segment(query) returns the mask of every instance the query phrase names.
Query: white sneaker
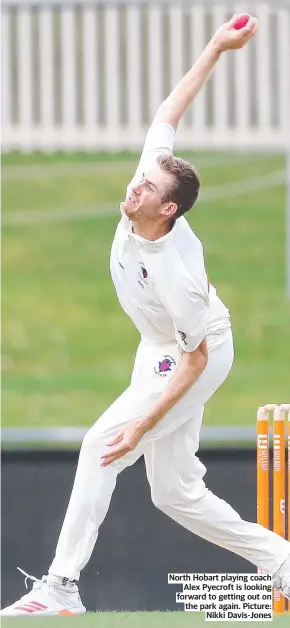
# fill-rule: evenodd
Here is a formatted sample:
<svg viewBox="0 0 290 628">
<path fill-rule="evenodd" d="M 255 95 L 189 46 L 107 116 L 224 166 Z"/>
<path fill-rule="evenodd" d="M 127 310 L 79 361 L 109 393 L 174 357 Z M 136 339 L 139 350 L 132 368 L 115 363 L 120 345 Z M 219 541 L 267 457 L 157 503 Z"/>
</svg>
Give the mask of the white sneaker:
<svg viewBox="0 0 290 628">
<path fill-rule="evenodd" d="M 290 600 L 290 555 L 286 560 L 273 576 L 273 587 L 281 592 L 286 599 Z"/>
<path fill-rule="evenodd" d="M 52 580 L 45 575 L 40 580 L 18 568 L 26 577 L 24 582 L 27 589 L 27 578 L 35 581 L 31 591 L 23 596 L 13 604 L 0 611 L 0 616 L 13 616 L 52 615 L 76 615 L 85 613 L 86 609 L 82 604 L 77 585 L 73 583 L 68 582 L 64 585 L 59 582 Z"/>
</svg>

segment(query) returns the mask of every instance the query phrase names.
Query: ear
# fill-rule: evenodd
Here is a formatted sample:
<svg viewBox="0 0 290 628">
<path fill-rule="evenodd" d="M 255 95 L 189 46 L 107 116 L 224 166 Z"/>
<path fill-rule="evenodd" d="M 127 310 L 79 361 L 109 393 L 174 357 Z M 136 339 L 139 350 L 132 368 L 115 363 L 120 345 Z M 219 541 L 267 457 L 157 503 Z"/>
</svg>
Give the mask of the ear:
<svg viewBox="0 0 290 628">
<path fill-rule="evenodd" d="M 176 203 L 167 203 L 163 206 L 162 210 L 162 214 L 169 218 L 174 216 L 178 208 Z"/>
</svg>

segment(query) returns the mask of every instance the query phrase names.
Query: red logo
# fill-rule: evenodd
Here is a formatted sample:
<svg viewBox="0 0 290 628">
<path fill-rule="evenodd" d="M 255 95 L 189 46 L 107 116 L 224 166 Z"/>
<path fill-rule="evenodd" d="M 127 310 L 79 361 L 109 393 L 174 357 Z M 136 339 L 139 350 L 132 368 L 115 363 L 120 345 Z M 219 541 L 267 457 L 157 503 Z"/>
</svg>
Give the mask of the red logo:
<svg viewBox="0 0 290 628">
<path fill-rule="evenodd" d="M 172 361 L 167 358 L 165 359 L 163 359 L 162 362 L 159 362 L 159 372 L 165 372 L 171 370 L 172 362 Z"/>
<path fill-rule="evenodd" d="M 165 378 L 168 372 L 172 372 L 172 365 L 176 365 L 175 359 L 168 355 L 165 355 L 162 359 L 162 360 L 158 362 L 158 368 L 154 366 L 154 372 L 158 375 Z"/>
</svg>

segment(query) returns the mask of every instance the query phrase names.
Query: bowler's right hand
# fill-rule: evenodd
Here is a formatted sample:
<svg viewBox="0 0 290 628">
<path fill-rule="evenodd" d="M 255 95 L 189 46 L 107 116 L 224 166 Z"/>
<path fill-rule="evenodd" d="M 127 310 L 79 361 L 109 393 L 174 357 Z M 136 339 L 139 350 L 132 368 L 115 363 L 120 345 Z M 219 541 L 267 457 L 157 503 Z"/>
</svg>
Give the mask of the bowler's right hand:
<svg viewBox="0 0 290 628">
<path fill-rule="evenodd" d="M 251 16 L 246 25 L 242 29 L 237 30 L 233 27 L 237 17 L 235 14 L 230 21 L 222 25 L 216 32 L 212 38 L 212 42 L 217 46 L 219 52 L 222 52 L 226 50 L 237 49 L 241 48 L 256 34 L 258 27 L 258 20 L 254 17 Z"/>
</svg>

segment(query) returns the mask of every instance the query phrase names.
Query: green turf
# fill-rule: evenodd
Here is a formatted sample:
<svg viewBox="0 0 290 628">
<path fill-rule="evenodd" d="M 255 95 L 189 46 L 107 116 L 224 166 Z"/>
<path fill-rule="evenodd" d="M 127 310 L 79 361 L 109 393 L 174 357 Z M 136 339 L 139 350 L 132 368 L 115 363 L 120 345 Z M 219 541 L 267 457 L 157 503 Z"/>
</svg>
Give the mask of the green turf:
<svg viewBox="0 0 290 628">
<path fill-rule="evenodd" d="M 4 158 L 2 199 L 3 213 L 3 426 L 90 425 L 128 384 L 138 338 L 136 330 L 119 306 L 109 274 L 109 252 L 118 218 L 118 214 L 65 222 L 39 223 L 15 226 L 4 224 L 15 212 L 48 212 L 97 208 L 101 211 L 108 204 L 118 207 L 136 162 L 132 156 L 83 155 L 25 156 L 15 154 Z M 235 365 L 227 382 L 207 405 L 205 425 L 232 424 L 254 424 L 256 407 L 267 402 L 289 402 L 289 327 L 290 305 L 285 296 L 285 189 L 281 187 L 209 203 L 201 202 L 192 213 L 190 222 L 204 243 L 209 274 L 221 297 L 231 310 L 236 350 Z M 217 156 L 200 154 L 189 156 L 200 170 L 203 188 L 281 170 L 285 160 L 279 155 L 267 156 L 222 154 L 217 164 Z"/>
<path fill-rule="evenodd" d="M 134 166 L 139 158 L 139 154 L 126 151 L 109 153 L 104 151 L 95 152 L 67 152 L 45 153 L 34 152 L 25 154 L 15 151 L 2 155 L 2 164 L 4 171 L 13 166 L 44 166 L 56 164 L 89 163 L 97 163 L 97 165 L 105 163 L 110 164 L 114 162 L 120 163 L 129 162 Z M 253 152 L 249 153 L 241 152 L 239 153 L 226 151 L 222 151 L 218 154 L 215 152 L 195 152 L 187 150 L 180 153 L 185 158 L 198 164 L 213 160 L 214 162 L 225 159 L 228 163 L 232 158 L 234 162 L 241 160 L 248 162 L 253 159 L 254 161 L 267 159 L 270 166 L 279 164 L 280 166 L 283 161 L 283 156 L 276 154 L 257 153 Z"/>
<path fill-rule="evenodd" d="M 63 628 L 84 628 L 96 626 L 96 628 L 184 628 L 210 626 L 213 622 L 205 622 L 203 613 L 187 613 L 181 612 L 151 613 L 147 612 L 121 613 L 122 612 L 112 613 L 91 613 L 84 616 L 68 618 L 64 617 L 54 618 L 43 617 L 9 619 L 2 619 L 2 624 L 3 628 L 18 628 L 20 624 L 24 628 L 32 625 L 38 628 L 53 628 L 56 626 Z M 286 613 L 282 615 L 274 617 L 273 621 L 259 622 L 260 626 L 279 628 L 286 628 L 289 624 L 289 614 Z M 233 628 L 237 623 L 230 621 L 216 624 L 219 628 Z M 250 628 L 257 626 L 257 622 L 238 622 L 238 626 Z"/>
</svg>

